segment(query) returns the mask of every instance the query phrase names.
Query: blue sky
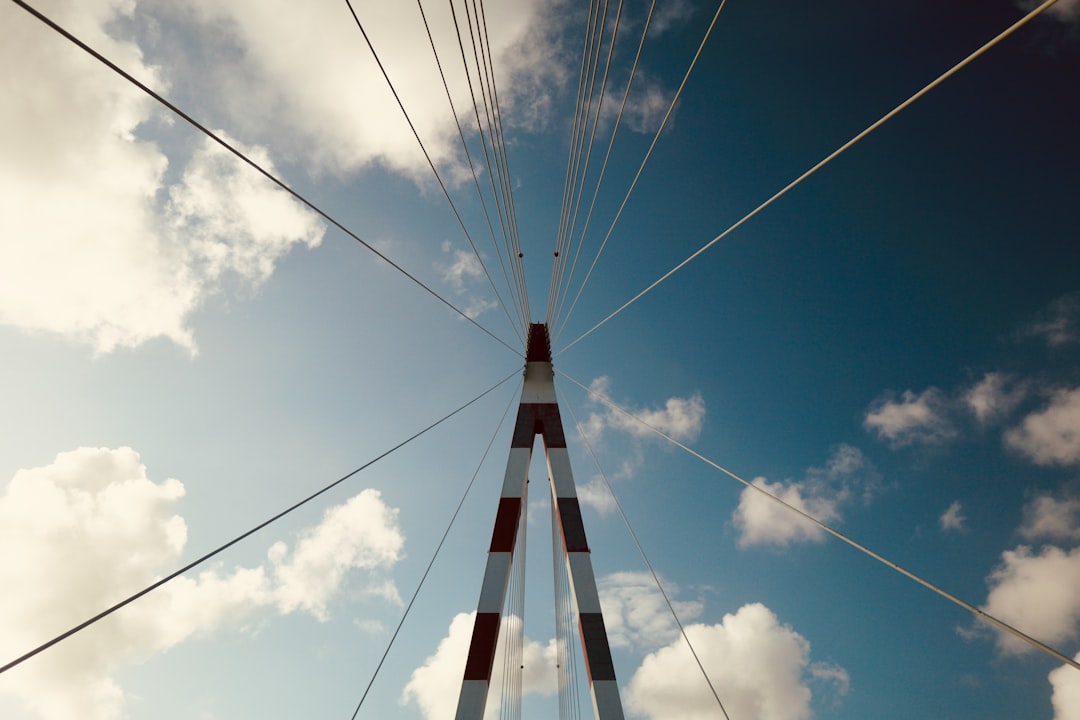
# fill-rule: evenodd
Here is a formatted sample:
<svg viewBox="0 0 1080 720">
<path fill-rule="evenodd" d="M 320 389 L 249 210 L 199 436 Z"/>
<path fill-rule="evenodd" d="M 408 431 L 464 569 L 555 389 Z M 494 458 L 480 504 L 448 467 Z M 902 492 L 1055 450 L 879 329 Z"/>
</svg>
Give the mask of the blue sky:
<svg viewBox="0 0 1080 720">
<path fill-rule="evenodd" d="M 1063 0 L 885 125 L 556 359 L 556 368 L 649 419 L 718 464 L 770 490 L 914 572 L 1075 658 L 1080 649 L 1080 250 L 1075 198 L 1080 182 L 1080 5 Z M 519 369 L 520 360 L 359 245 L 206 144 L 200 135 L 11 3 L 1 9 L 0 142 L 0 484 L 0 650 L 7 661 L 358 467 Z M 565 423 L 575 412 L 733 718 L 1080 718 L 1080 672 L 978 625 L 964 610 L 762 502 L 735 482 L 560 379 Z M 516 378 L 387 459 L 109 620 L 0 677 L 0 715 L 17 720 L 350 716 L 508 403 L 516 401 Z M 726 6 L 577 306 L 555 341 L 557 352 L 824 157 L 1030 10 L 1006 0 L 950 3 L 732 3 Z M 41 10 L 247 151 L 374 247 L 515 346 L 508 324 L 343 2 L 298 12 L 292 3 L 98 0 L 40 3 Z M 543 319 L 563 190 L 586 11 L 552 0 L 516 0 L 487 7 L 533 320 Z M 510 437 L 504 422 L 454 528 L 358 717 L 451 717 Z M 567 434 L 629 717 L 719 717 L 577 432 Z M 681 0 L 660 3 L 570 290 L 580 285 L 717 5 Z M 354 4 L 489 268 L 499 267 L 415 5 Z M 530 501 L 525 718 L 553 715 L 548 510 L 541 482 Z M 633 1 L 625 9 L 593 163 L 604 152 L 649 4 Z M 447 68 L 457 50 L 446 7 L 425 7 Z M 459 63 L 451 73 L 460 119 L 472 123 Z"/>
</svg>

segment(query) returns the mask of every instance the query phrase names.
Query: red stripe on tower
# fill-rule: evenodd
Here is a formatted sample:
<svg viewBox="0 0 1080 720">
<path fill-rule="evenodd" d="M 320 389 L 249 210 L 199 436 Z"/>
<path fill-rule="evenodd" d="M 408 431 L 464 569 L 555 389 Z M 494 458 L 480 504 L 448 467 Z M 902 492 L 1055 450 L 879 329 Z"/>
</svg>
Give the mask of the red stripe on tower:
<svg viewBox="0 0 1080 720">
<path fill-rule="evenodd" d="M 599 681 L 616 681 L 615 673 L 605 626 L 601 613 L 582 613 L 579 618 L 579 624 L 590 682 Z"/>
<path fill-rule="evenodd" d="M 497 642 L 500 620 L 500 613 L 494 612 L 487 613 L 477 613 L 464 674 L 464 680 L 482 680 L 490 682 Z"/>
<path fill-rule="evenodd" d="M 504 497 L 500 499 L 489 552 L 501 552 L 512 553 L 515 545 L 518 524 L 520 520 L 521 502 L 521 497 Z"/>
</svg>

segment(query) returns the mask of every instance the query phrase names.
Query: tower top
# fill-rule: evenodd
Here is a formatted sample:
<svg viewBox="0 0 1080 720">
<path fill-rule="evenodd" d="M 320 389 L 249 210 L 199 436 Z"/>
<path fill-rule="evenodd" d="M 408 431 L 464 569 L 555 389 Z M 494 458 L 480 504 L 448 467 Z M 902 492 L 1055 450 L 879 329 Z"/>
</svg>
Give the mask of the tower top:
<svg viewBox="0 0 1080 720">
<path fill-rule="evenodd" d="M 552 362 L 550 342 L 546 323 L 532 323 L 530 329 L 526 357 L 526 362 Z"/>
</svg>

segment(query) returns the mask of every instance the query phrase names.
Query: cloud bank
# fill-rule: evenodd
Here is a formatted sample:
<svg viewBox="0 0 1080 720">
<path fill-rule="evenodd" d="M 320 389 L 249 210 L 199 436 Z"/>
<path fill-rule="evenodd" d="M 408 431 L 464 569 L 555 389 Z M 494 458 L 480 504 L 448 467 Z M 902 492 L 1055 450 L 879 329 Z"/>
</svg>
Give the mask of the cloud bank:
<svg viewBox="0 0 1080 720">
<path fill-rule="evenodd" d="M 725 616 L 720 624 L 687 624 L 686 631 L 731 716 L 772 720 L 805 720 L 811 717 L 812 685 L 837 699 L 847 694 L 851 683 L 847 671 L 837 665 L 810 662 L 810 643 L 789 626 L 781 624 L 769 608 L 755 602 Z M 712 719 L 718 716 L 718 707 L 699 668 L 691 657 L 651 576 L 638 572 L 617 572 L 599 579 L 598 585 L 611 647 L 647 654 L 622 691 L 624 707 L 636 716 L 658 720 L 662 718 Z M 426 720 L 450 720 L 454 715 L 475 613 L 458 613 L 436 651 L 415 670 L 401 697 L 402 704 L 416 703 Z M 556 640 L 543 644 L 525 638 L 523 692 L 548 695 L 556 693 Z M 683 624 L 699 616 L 703 609 L 701 601 L 681 601 L 675 598 L 679 588 L 670 584 L 666 587 Z M 486 717 L 495 717 L 499 710 L 498 692 L 489 693 Z M 492 687 L 501 687 L 502 662 L 497 656 Z M 511 624 L 520 622 L 511 615 Z"/>
<path fill-rule="evenodd" d="M 329 604 L 358 570 L 365 572 L 361 584 L 380 590 L 388 588 L 386 573 L 399 559 L 404 540 L 397 524 L 397 511 L 385 505 L 377 491 L 366 490 L 326 512 L 320 524 L 303 532 L 291 552 L 283 541 L 272 546 L 266 563 L 252 568 L 215 566 L 175 580 L 0 677 L 0 693 L 14 697 L 33 714 L 46 720 L 109 720 L 122 716 L 126 696 L 115 675 L 125 665 L 144 660 L 194 636 L 244 625 L 259 609 L 270 608 L 284 614 L 301 610 L 325 620 Z M 0 556 L 0 585 L 20 591 L 0 593 L 0 656 L 11 659 L 148 585 L 180 565 L 187 534 L 186 522 L 174 509 L 184 494 L 183 484 L 175 479 L 153 482 L 133 449 L 82 448 L 59 454 L 51 465 L 17 472 L 0 499 L 0 545 L 20 549 Z"/>
<path fill-rule="evenodd" d="M 252 288 L 269 278 L 277 261 L 294 245 L 317 246 L 324 228 L 313 214 L 216 147 L 202 142 L 179 165 L 178 180 L 169 181 L 170 159 L 159 144 L 139 137 L 146 125 L 163 117 L 151 100 L 54 34 L 45 34 L 37 21 L 11 4 L 0 9 L 0 21 L 13 29 L 0 49 L 0 61 L 35 69 L 34 73 L 9 73 L 0 79 L 0 91 L 6 99 L 0 110 L 0 191 L 8 202 L 0 224 L 0 322 L 29 331 L 53 332 L 104 353 L 120 347 L 135 347 L 155 338 L 165 338 L 193 352 L 196 347 L 190 322 L 191 313 L 219 290 L 226 275 Z M 74 3 L 46 3 L 44 9 L 92 45 L 153 87 L 168 88 L 164 71 L 145 62 L 141 48 L 132 41 L 116 39 L 107 29 L 134 12 L 134 3 L 103 0 Z M 272 171 L 273 166 L 264 149 L 247 145 L 246 150 Z"/>
<path fill-rule="evenodd" d="M 325 228 L 314 214 L 215 146 L 199 141 L 193 149 L 184 144 L 193 131 L 167 132 L 174 119 L 155 102 L 10 3 L 0 9 L 0 23 L 9 29 L 0 56 L 9 66 L 33 67 L 34 73 L 10 73 L 0 80 L 0 139 L 0 191 L 8 202 L 0 223 L 0 322 L 27 331 L 57 334 L 103 353 L 164 338 L 194 353 L 193 313 L 233 280 L 245 291 L 267 281 L 279 260 L 293 247 L 319 245 Z M 382 76 L 344 6 L 314 6 L 298 20 L 281 0 L 214 3 L 201 0 L 168 3 L 157 0 L 46 0 L 41 9 L 147 85 L 172 97 L 210 127 L 227 127 L 242 149 L 273 173 L 275 158 L 312 175 L 346 174 L 377 166 L 427 184 L 431 172 Z M 521 0 L 488 8 L 485 14 L 505 127 L 539 127 L 563 84 L 557 0 Z M 466 171 L 455 124 L 415 5 L 388 3 L 362 7 L 362 18 L 432 158 L 450 183 L 463 181 Z M 447 6 L 427 8 L 461 122 L 474 127 L 475 115 L 459 48 Z M 475 316 L 492 306 L 480 299 L 465 310 Z"/>
<path fill-rule="evenodd" d="M 423 182 L 430 181 L 430 168 L 346 5 L 315 5 L 298 20 L 286 0 L 241 0 L 229 3 L 189 0 L 174 21 L 190 22 L 195 30 L 215 39 L 214 52 L 203 58 L 193 53 L 185 60 L 214 81 L 207 84 L 214 106 L 223 108 L 231 127 L 280 151 L 292 162 L 302 162 L 313 172 L 348 173 L 376 164 Z M 468 172 L 450 107 L 416 3 L 355 4 L 361 22 L 434 163 L 448 179 L 463 180 Z M 484 14 L 504 123 L 512 127 L 542 125 L 546 120 L 554 95 L 566 78 L 558 59 L 558 3 L 547 0 L 518 0 L 486 6 Z M 467 129 L 477 123 L 449 5 L 429 4 L 424 9 L 461 124 Z M 467 19 L 459 8 L 457 20 L 463 27 L 466 56 L 472 58 Z M 239 65 L 220 68 L 211 59 L 227 55 Z M 472 85 L 479 100 L 480 79 L 473 71 Z"/>
</svg>

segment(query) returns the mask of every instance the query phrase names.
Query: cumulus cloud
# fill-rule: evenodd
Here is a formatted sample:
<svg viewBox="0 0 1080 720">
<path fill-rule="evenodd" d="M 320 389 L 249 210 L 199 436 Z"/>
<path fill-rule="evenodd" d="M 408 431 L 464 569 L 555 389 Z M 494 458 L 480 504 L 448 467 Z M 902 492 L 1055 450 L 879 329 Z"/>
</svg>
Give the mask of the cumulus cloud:
<svg viewBox="0 0 1080 720">
<path fill-rule="evenodd" d="M 962 531 L 967 529 L 966 523 L 967 519 L 963 512 L 961 503 L 958 501 L 953 501 L 939 519 L 939 523 L 941 530 L 946 532 L 953 531 Z"/>
<path fill-rule="evenodd" d="M 805 541 L 822 542 L 826 534 L 813 523 L 754 490 L 746 488 L 741 492 L 739 504 L 733 514 L 733 520 L 740 533 L 738 541 L 740 546 L 765 545 L 787 546 L 792 543 Z M 753 485 L 782 500 L 787 504 L 827 524 L 832 524 L 840 518 L 836 500 L 832 497 L 811 495 L 804 496 L 804 487 L 800 482 L 787 483 L 783 482 L 769 483 L 763 476 L 753 479 Z"/>
<path fill-rule="evenodd" d="M 706 409 L 701 393 L 695 393 L 688 398 L 674 397 L 668 398 L 661 407 L 635 409 L 625 403 L 621 405 L 651 426 L 679 441 L 690 442 L 698 437 L 703 426 Z M 636 440 L 652 439 L 661 440 L 654 431 L 592 395 L 590 401 L 592 409 L 580 421 L 580 429 L 588 442 L 594 446 L 600 444 L 607 430 L 623 432 Z M 595 476 L 579 488 L 579 499 L 602 514 L 615 510 L 615 502 L 600 476 Z M 645 457 L 640 444 L 635 442 L 620 451 L 620 462 L 616 471 L 607 476 L 612 481 L 631 477 L 643 463 Z M 602 375 L 590 382 L 590 389 L 604 398 L 610 398 L 611 380 Z"/>
<path fill-rule="evenodd" d="M 674 641 L 679 635 L 678 629 L 660 591 L 650 574 L 645 572 L 617 572 L 601 578 L 597 584 L 610 645 L 617 648 L 652 649 Z M 674 600 L 680 589 L 673 583 L 665 582 L 665 589 L 680 620 L 684 624 L 697 618 L 703 610 L 703 604 L 699 601 L 678 601 Z"/>
<path fill-rule="evenodd" d="M 185 489 L 178 480 L 152 481 L 134 449 L 83 448 L 59 454 L 51 465 L 17 472 L 0 499 L 0 545 L 19 548 L 19 552 L 0 555 L 0 586 L 21 588 L 18 593 L 0 593 L 0 655 L 12 658 L 89 617 L 179 566 L 187 535 L 185 520 L 174 510 Z M 243 623 L 258 609 L 276 607 L 283 613 L 303 608 L 320 618 L 346 580 L 344 569 L 366 569 L 370 582 L 384 584 L 381 574 L 397 561 L 401 540 L 394 511 L 386 507 L 376 491 L 367 490 L 328 512 L 320 524 L 304 533 L 291 556 L 283 545 L 274 546 L 268 565 L 227 570 L 220 565 L 174 580 L 131 605 L 4 675 L 0 682 L 0 692 L 13 697 L 44 720 L 108 720 L 122 716 L 126 696 L 115 675 L 122 666 L 145 659 L 196 635 Z M 368 522 L 365 528 L 345 527 L 346 521 Z M 312 580 L 316 570 L 330 575 Z"/>
<path fill-rule="evenodd" d="M 1018 531 L 1021 536 L 1027 540 L 1080 541 L 1080 498 L 1070 497 L 1058 498 L 1048 495 L 1041 495 L 1034 498 L 1025 505 L 1022 524 Z"/>
<path fill-rule="evenodd" d="M 15 29 L 0 54 L 8 64 L 34 68 L 34 74 L 9 74 L 0 83 L 6 101 L 0 109 L 0 189 L 11 210 L 0 215 L 0 235 L 12 241 L 0 244 L 0 322 L 27 330 L 59 333 L 104 353 L 162 337 L 193 351 L 196 345 L 189 319 L 230 273 L 251 286 L 265 281 L 284 252 L 298 244 L 315 246 L 324 230 L 313 215 L 216 148 L 203 145 L 188 159 L 176 144 L 164 145 L 149 139 L 165 115 L 151 100 L 51 33 L 11 4 L 0 9 L 0 22 Z M 148 1 L 139 5 L 121 0 L 45 3 L 44 10 L 152 87 L 173 92 L 251 141 L 245 148 L 268 170 L 274 167 L 257 142 L 272 145 L 278 155 L 313 172 L 346 172 L 377 164 L 416 178 L 428 178 L 427 166 L 382 77 L 341 6 L 315 8 L 299 22 L 282 12 L 283 2 L 191 3 L 179 5 Z M 526 0 L 486 11 L 507 127 L 541 125 L 562 82 L 556 0 Z M 364 9 L 364 20 L 431 154 L 451 181 L 465 177 L 457 136 L 415 7 L 392 3 Z M 427 9 L 441 52 L 458 52 L 446 6 Z M 446 63 L 462 120 L 472 119 L 464 70 Z M 164 22 L 190 33 L 143 33 L 138 42 L 121 34 L 125 28 Z M 471 297 L 462 310 L 474 317 L 495 306 L 487 299 Z M 184 36 L 200 38 L 198 43 L 176 43 Z M 185 97 L 196 87 L 201 97 Z"/>
<path fill-rule="evenodd" d="M 263 283 L 272 273 L 277 260 L 296 244 L 314 247 L 321 243 L 324 228 L 312 212 L 299 205 L 284 192 L 256 173 L 215 142 L 205 138 L 186 167 L 180 182 L 170 188 L 166 216 L 175 237 L 185 239 L 184 265 L 205 285 L 230 272 L 254 284 Z M 245 145 L 219 131 L 220 136 L 268 171 L 274 174 L 274 166 L 265 148 Z"/>
<path fill-rule="evenodd" d="M 394 98 L 350 14 L 343 5 L 313 5 L 300 21 L 283 11 L 293 6 L 285 0 L 245 0 L 227 3 L 191 0 L 189 13 L 181 13 L 173 22 L 187 21 L 212 44 L 211 51 L 182 58 L 209 78 L 205 90 L 218 93 L 212 104 L 225 109 L 230 127 L 287 153 L 291 160 L 304 163 L 314 172 L 350 172 L 375 163 L 425 182 L 431 178 L 428 165 Z M 448 179 L 463 179 L 468 171 L 460 154 L 457 130 L 416 4 L 380 3 L 357 6 L 358 15 L 434 163 Z M 558 3 L 550 0 L 520 0 L 484 8 L 504 125 L 544 123 L 553 97 L 566 74 L 557 61 Z M 433 4 L 424 8 L 463 127 L 476 126 L 465 69 L 451 60 L 461 54 L 448 5 Z M 219 67 L 215 59 L 227 55 L 238 64 Z M 473 86 L 480 87 L 474 70 Z"/>
<path fill-rule="evenodd" d="M 867 431 L 875 432 L 878 438 L 888 442 L 895 448 L 920 443 L 941 443 L 955 437 L 956 431 L 947 415 L 947 401 L 939 389 L 932 387 L 918 394 L 906 389 L 898 399 L 891 393 L 886 394 L 870 405 L 864 418 L 863 425 Z"/>
<path fill-rule="evenodd" d="M 716 625 L 688 624 L 685 629 L 732 717 L 751 717 L 763 720 L 801 720 L 811 717 L 812 686 L 839 700 L 849 691 L 850 679 L 846 670 L 833 664 L 810 661 L 810 644 L 789 626 L 783 624 L 762 604 L 748 604 Z M 610 645 L 648 653 L 623 692 L 626 709 L 645 718 L 714 718 L 718 708 L 649 574 L 637 572 L 620 572 L 603 577 L 598 584 Z M 454 715 L 475 615 L 462 613 L 454 617 L 446 637 L 414 673 L 400 697 L 401 704 L 415 703 L 426 720 L 450 720 Z M 557 688 L 555 665 L 557 658 L 555 639 L 543 645 L 525 638 L 523 693 L 555 694 Z M 701 601 L 676 601 L 677 586 L 666 587 L 683 622 L 695 619 L 703 611 Z M 485 717 L 495 717 L 499 709 L 497 693 L 490 693 Z M 496 656 L 492 686 L 501 685 L 502 660 Z M 520 620 L 510 615 L 509 622 L 515 631 L 520 631 Z"/>
<path fill-rule="evenodd" d="M 1067 551 L 1057 547 L 1047 546 L 1036 552 L 1026 545 L 1002 553 L 1002 562 L 987 579 L 990 590 L 983 610 L 1047 644 L 1056 645 L 1077 639 L 1080 628 L 1080 548 Z M 996 638 L 997 649 L 1004 654 L 1018 654 L 1030 651 L 1032 647 L 1015 637 L 998 632 Z"/>
<path fill-rule="evenodd" d="M 474 612 L 457 614 L 452 621 L 447 634 L 440 642 L 434 654 L 425 659 L 423 664 L 413 672 L 399 699 L 402 704 L 415 703 L 426 720 L 452 720 L 455 714 L 475 617 Z M 524 667 L 522 679 L 522 694 L 535 693 L 550 695 L 557 690 L 556 666 L 557 658 L 555 640 L 544 644 L 525 638 L 521 663 Z M 500 641 L 505 632 L 521 633 L 521 619 L 514 615 L 504 616 L 490 687 L 497 689 L 489 693 L 484 717 L 496 717 L 500 704 L 498 688 L 502 685 L 504 643 Z"/>
<path fill-rule="evenodd" d="M 1080 465 L 1080 388 L 1058 390 L 1054 393 L 1049 404 L 1044 408 L 1025 417 L 1018 426 L 1007 431 L 1004 436 L 1005 446 L 1027 457 L 1038 465 Z"/>
<path fill-rule="evenodd" d="M 601 514 L 606 516 L 617 508 L 615 499 L 601 477 L 597 476 L 577 487 L 577 493 L 580 503 L 591 507 Z"/>
<path fill-rule="evenodd" d="M 347 572 L 353 569 L 373 570 L 392 566 L 400 556 L 404 541 L 402 535 L 396 531 L 398 512 L 379 501 L 377 492 L 369 490 L 355 496 L 346 502 L 327 511 L 319 525 L 305 532 L 291 553 L 284 542 L 274 543 L 268 554 L 277 586 L 276 597 L 279 610 L 284 613 L 302 609 L 324 621 L 327 616 L 327 603 L 342 583 Z M 375 594 L 387 596 L 391 600 L 400 602 L 395 587 L 379 585 L 374 588 Z"/>
<path fill-rule="evenodd" d="M 835 666 L 810 665 L 810 643 L 789 626 L 781 624 L 773 612 L 763 605 L 755 603 L 743 606 L 734 614 L 725 615 L 721 624 L 692 624 L 685 629 L 730 717 L 763 720 L 806 720 L 812 716 L 809 677 L 828 684 L 838 693 L 847 691 L 849 681 L 846 671 Z M 716 702 L 684 641 L 680 638 L 646 657 L 629 682 L 625 695 L 629 710 L 651 719 L 678 717 L 682 720 L 711 720 L 719 715 Z"/>
<path fill-rule="evenodd" d="M 992 372 L 984 375 L 983 379 L 964 392 L 962 398 L 964 403 L 979 423 L 984 425 L 999 419 L 1008 414 L 1023 400 L 1027 393 L 1028 387 L 1027 383 L 1015 382 L 1007 374 Z"/>
<path fill-rule="evenodd" d="M 442 262 L 437 265 L 444 281 L 457 291 L 463 290 L 467 283 L 484 277 L 484 271 L 480 261 L 475 254 L 459 248 L 454 248 L 448 240 L 442 244 L 442 251 L 450 256 L 448 261 Z"/>
<path fill-rule="evenodd" d="M 803 480 L 771 483 L 763 477 L 754 478 L 753 485 L 827 524 L 834 524 L 842 519 L 842 507 L 856 501 L 869 502 L 881 484 L 878 474 L 858 449 L 841 443 L 823 468 L 809 468 Z M 783 547 L 796 542 L 821 542 L 826 534 L 813 523 L 751 488 L 746 488 L 741 492 L 739 504 L 733 514 L 733 521 L 740 533 L 738 542 L 741 547 L 756 545 L 771 545 Z"/>
<path fill-rule="evenodd" d="M 1073 720 L 1080 717 L 1080 673 L 1073 667 L 1063 665 L 1048 674 L 1048 679 L 1053 689 L 1051 700 L 1054 711 L 1053 720 Z M 1074 659 L 1080 662 L 1080 653 Z"/>
<path fill-rule="evenodd" d="M 139 132 L 160 113 L 149 99 L 52 33 L 44 35 L 40 23 L 10 4 L 0 9 L 0 22 L 14 29 L 0 48 L 0 60 L 35 69 L 33 74 L 8 74 L 0 80 L 0 91 L 7 100 L 0 109 L 0 192 L 7 200 L 0 226 L 0 322 L 26 330 L 55 332 L 104 352 L 163 337 L 189 349 L 196 347 L 188 320 L 193 310 L 218 289 L 222 274 L 230 271 L 251 285 L 266 280 L 278 258 L 297 242 L 313 246 L 322 238 L 322 225 L 297 203 L 208 146 L 201 146 L 180 173 L 178 185 L 165 183 L 170 162 L 158 144 L 139 138 Z M 83 3 L 54 3 L 45 10 L 152 87 L 168 87 L 163 71 L 146 63 L 139 45 L 113 37 L 107 29 L 132 12 L 135 4 L 116 0 L 93 0 Z M 270 165 L 263 150 L 249 149 Z"/>
<path fill-rule="evenodd" d="M 662 408 L 648 408 L 638 409 L 622 404 L 628 410 L 649 425 L 679 441 L 690 442 L 698 437 L 702 428 L 706 412 L 705 403 L 700 393 L 695 393 L 688 398 L 674 397 L 668 398 Z M 655 433 L 643 424 L 604 403 L 601 410 L 590 413 L 583 425 L 591 440 L 597 440 L 605 429 L 616 429 L 641 438 L 656 437 Z M 590 389 L 603 396 L 610 397 L 611 380 L 607 377 L 602 376 L 590 382 Z"/>
<path fill-rule="evenodd" d="M 455 295 L 465 301 L 463 311 L 467 316 L 474 319 L 484 312 L 498 307 L 497 303 L 484 297 L 476 289 L 477 282 L 489 288 L 491 283 L 482 282 L 485 278 L 484 266 L 475 253 L 458 248 L 454 248 L 448 240 L 442 244 L 442 250 L 447 259 L 436 263 L 436 267 L 444 282 L 454 291 Z"/>
</svg>

